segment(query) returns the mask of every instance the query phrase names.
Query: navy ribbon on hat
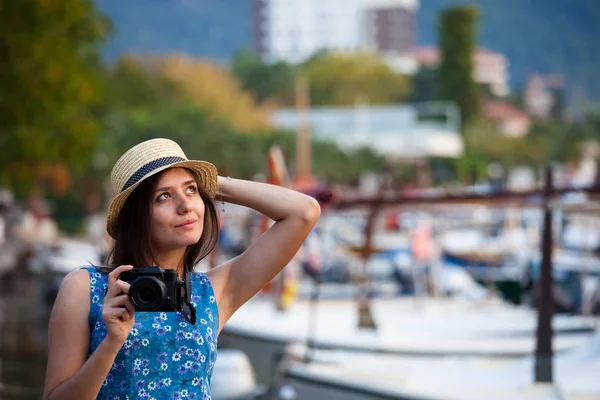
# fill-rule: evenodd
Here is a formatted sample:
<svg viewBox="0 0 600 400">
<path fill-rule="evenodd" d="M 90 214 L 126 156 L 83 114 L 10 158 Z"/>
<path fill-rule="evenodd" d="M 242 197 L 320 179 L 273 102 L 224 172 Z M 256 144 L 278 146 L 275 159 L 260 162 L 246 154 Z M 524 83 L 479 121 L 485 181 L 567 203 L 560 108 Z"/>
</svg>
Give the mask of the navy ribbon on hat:
<svg viewBox="0 0 600 400">
<path fill-rule="evenodd" d="M 179 162 L 188 161 L 181 157 L 173 156 L 156 159 L 150 162 L 138 169 L 127 181 L 121 190 L 121 192 L 125 191 L 130 187 L 137 183 L 145 176 L 149 173 L 158 168 L 169 165 Z"/>
</svg>

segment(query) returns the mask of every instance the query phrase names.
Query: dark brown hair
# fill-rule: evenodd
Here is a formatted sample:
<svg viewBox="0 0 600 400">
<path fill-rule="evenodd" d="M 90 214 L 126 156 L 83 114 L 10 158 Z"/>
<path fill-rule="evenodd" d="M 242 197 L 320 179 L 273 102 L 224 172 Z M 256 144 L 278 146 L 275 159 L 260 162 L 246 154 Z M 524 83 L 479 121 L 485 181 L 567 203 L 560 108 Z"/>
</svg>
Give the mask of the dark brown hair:
<svg viewBox="0 0 600 400">
<path fill-rule="evenodd" d="M 162 171 L 143 181 L 128 197 L 118 216 L 116 234 L 114 245 L 107 257 L 107 265 L 103 268 L 107 273 L 122 265 L 131 265 L 135 268 L 141 268 L 152 265 L 157 253 L 152 243 L 151 236 L 152 203 L 158 182 L 164 171 Z M 185 273 L 191 272 L 194 266 L 211 252 L 217 244 L 219 235 L 219 223 L 216 208 L 202 186 L 198 175 L 194 170 L 185 169 L 192 175 L 198 186 L 198 191 L 204 203 L 205 209 L 203 225 L 203 232 L 199 241 L 195 244 L 188 246 L 184 255 L 183 264 Z"/>
</svg>

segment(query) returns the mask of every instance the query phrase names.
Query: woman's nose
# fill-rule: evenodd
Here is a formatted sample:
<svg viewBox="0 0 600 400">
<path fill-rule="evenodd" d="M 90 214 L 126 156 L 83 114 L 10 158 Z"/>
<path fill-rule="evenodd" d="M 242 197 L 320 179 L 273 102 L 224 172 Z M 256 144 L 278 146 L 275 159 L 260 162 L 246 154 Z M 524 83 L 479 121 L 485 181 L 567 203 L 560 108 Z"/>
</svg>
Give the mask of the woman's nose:
<svg viewBox="0 0 600 400">
<path fill-rule="evenodd" d="M 178 213 L 183 214 L 187 213 L 191 208 L 190 203 L 191 200 L 189 199 L 185 196 L 179 196 L 178 205 L 177 209 Z"/>
</svg>

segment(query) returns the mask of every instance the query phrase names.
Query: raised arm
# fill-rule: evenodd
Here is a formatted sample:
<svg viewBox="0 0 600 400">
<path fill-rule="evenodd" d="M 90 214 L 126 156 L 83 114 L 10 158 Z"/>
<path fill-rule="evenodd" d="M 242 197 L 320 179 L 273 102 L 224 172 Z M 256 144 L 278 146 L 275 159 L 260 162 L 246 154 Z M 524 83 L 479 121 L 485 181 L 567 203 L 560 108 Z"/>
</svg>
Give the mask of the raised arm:
<svg viewBox="0 0 600 400">
<path fill-rule="evenodd" d="M 272 185 L 242 180 L 219 178 L 219 192 L 216 199 L 252 208 L 275 221 L 269 230 L 262 235 L 241 255 L 207 272 L 216 294 L 219 311 L 220 330 L 234 312 L 259 291 L 283 269 L 296 253 L 320 216 L 320 208 L 318 202 L 311 197 L 295 191 Z"/>
<path fill-rule="evenodd" d="M 48 333 L 48 360 L 43 399 L 48 400 L 58 399 L 65 400 L 72 399 L 83 400 L 96 398 L 118 352 L 133 326 L 133 308 L 124 293 L 128 292 L 129 284 L 122 281 L 117 281 L 118 274 L 122 271 L 129 270 L 131 266 L 120 266 L 109 275 L 109 289 L 104 301 L 103 317 L 108 329 L 108 335 L 88 359 L 90 332 L 88 320 L 90 307 L 90 284 L 88 271 L 78 270 L 67 275 L 61 284 L 50 318 Z"/>
</svg>

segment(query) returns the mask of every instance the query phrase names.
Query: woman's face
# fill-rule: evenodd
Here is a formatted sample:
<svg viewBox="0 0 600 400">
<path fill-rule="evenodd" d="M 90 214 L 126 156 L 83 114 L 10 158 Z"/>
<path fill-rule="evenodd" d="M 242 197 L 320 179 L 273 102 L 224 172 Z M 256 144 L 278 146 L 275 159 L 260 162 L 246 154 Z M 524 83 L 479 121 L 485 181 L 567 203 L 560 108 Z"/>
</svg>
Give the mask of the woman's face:
<svg viewBox="0 0 600 400">
<path fill-rule="evenodd" d="M 151 239 L 159 252 L 168 251 L 184 248 L 199 241 L 203 231 L 205 207 L 194 178 L 190 172 L 183 168 L 169 168 L 161 175 L 153 195 L 152 203 Z"/>
</svg>

